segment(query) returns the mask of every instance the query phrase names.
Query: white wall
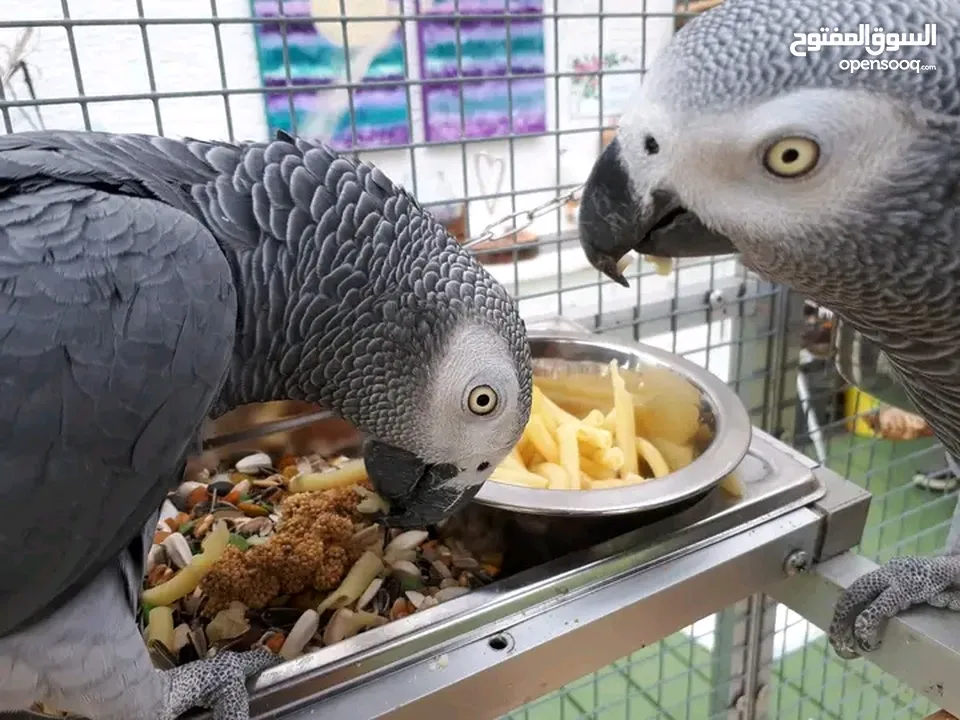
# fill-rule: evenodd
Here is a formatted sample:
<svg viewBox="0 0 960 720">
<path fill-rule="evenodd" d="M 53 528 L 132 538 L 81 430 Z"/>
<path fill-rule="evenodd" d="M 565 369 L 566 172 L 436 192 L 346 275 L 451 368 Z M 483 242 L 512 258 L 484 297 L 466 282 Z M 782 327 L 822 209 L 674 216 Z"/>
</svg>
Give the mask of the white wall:
<svg viewBox="0 0 960 720">
<path fill-rule="evenodd" d="M 505 161 L 503 196 L 491 215 L 483 201 L 469 203 L 471 230 L 475 233 L 500 216 L 548 201 L 554 192 L 529 193 L 532 189 L 556 187 L 559 172 L 561 185 L 582 183 L 597 153 L 599 136 L 596 131 L 561 137 L 562 161 L 558 161 L 554 136 L 515 140 L 512 154 L 509 141 L 468 142 L 466 169 L 460 147 L 427 148 L 415 150 L 416 179 L 409 150 L 390 150 L 362 153 L 380 166 L 395 180 L 415 190 L 423 203 L 482 194 L 475 172 L 475 154 L 482 151 Z M 218 90 L 222 88 L 213 26 L 209 23 L 211 3 L 198 0 L 141 0 L 145 18 L 197 18 L 197 25 L 152 25 L 146 31 L 158 93 Z M 78 27 L 74 30 L 84 94 L 91 97 L 150 92 L 142 30 L 137 25 Z M 155 117 L 158 108 L 163 134 L 218 138 L 228 138 L 224 98 L 215 95 L 153 101 L 145 99 L 88 104 L 92 129 L 154 133 L 159 131 Z M 598 0 L 546 0 L 546 12 L 582 13 L 582 18 L 545 21 L 546 70 L 568 71 L 569 58 L 580 53 L 596 53 L 599 46 Z M 40 98 L 72 97 L 79 94 L 65 29 L 45 26 L 36 32 L 28 59 Z M 673 32 L 670 17 L 604 19 L 604 51 L 625 50 L 646 64 Z M 221 26 L 227 88 L 251 90 L 261 85 L 251 24 L 226 24 Z M 547 79 L 548 128 L 598 128 L 598 113 L 588 117 L 589 103 L 577 110 L 568 78 Z M 253 92 L 229 97 L 235 139 L 265 139 L 267 130 L 261 96 Z M 75 19 L 137 18 L 137 0 L 69 0 L 70 15 Z M 0 3 L 0 21 L 56 20 L 62 17 L 60 0 L 11 1 Z M 78 103 L 42 107 L 43 122 L 50 128 L 83 128 L 83 118 Z M 216 0 L 220 18 L 249 17 L 250 0 Z M 409 74 L 415 80 L 419 75 L 416 23 L 406 24 Z M 419 89 L 413 88 L 411 95 L 416 142 L 423 140 L 422 111 Z M 608 93 L 639 83 L 639 76 L 607 79 Z M 623 12 L 636 7 L 636 0 L 605 0 L 604 10 Z M 15 130 L 29 129 L 31 111 L 12 110 Z M 673 0 L 647 0 L 647 11 L 665 13 L 673 9 Z M 556 215 L 541 219 L 534 229 L 542 233 L 558 232 Z M 12 47 L 18 31 L 0 28 L 0 45 Z M 14 85 L 18 97 L 28 97 L 22 83 Z M 519 194 L 516 207 L 511 206 L 510 192 Z M 486 192 L 492 192 L 493 178 L 489 173 Z"/>
</svg>

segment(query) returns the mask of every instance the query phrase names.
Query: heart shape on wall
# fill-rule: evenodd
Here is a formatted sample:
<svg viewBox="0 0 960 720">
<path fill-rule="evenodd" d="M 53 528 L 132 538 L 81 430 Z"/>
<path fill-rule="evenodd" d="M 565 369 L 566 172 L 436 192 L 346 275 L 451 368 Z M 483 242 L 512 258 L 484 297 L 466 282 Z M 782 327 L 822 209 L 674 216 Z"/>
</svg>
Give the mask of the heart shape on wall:
<svg viewBox="0 0 960 720">
<path fill-rule="evenodd" d="M 478 186 L 482 195 L 499 195 L 501 191 L 505 177 L 505 161 L 501 158 L 492 156 L 484 152 L 480 152 L 474 158 L 475 170 Z M 485 206 L 491 215 L 495 210 L 498 202 L 497 197 L 485 198 Z"/>
</svg>

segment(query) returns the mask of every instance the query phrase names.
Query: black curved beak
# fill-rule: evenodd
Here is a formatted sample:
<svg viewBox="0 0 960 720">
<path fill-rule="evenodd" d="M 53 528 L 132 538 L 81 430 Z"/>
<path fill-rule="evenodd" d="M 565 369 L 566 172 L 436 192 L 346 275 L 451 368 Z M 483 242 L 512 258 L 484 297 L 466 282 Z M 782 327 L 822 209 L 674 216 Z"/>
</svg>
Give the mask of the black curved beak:
<svg viewBox="0 0 960 720">
<path fill-rule="evenodd" d="M 729 239 L 706 228 L 697 217 L 681 206 L 677 198 L 671 192 L 635 186 L 628 175 L 621 158 L 621 145 L 618 137 L 608 145 L 595 163 L 583 191 L 579 213 L 579 232 L 581 245 L 590 263 L 598 270 L 624 287 L 630 285 L 617 266 L 618 261 L 631 250 L 641 254 L 672 258 L 723 255 L 738 252 Z"/>
<path fill-rule="evenodd" d="M 369 438 L 364 444 L 363 453 L 366 471 L 376 491 L 391 503 L 390 512 L 380 521 L 386 526 L 406 529 L 422 527 L 439 523 L 462 509 L 477 495 L 489 473 L 480 474 L 463 470 L 452 464 L 427 464 L 411 452 Z"/>
</svg>

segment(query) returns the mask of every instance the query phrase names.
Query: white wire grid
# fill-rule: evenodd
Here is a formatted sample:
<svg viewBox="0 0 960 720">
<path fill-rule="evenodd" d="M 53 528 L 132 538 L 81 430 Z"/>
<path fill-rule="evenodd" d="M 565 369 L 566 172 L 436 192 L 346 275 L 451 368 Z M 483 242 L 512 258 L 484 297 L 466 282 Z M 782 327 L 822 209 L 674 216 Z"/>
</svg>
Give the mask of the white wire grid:
<svg viewBox="0 0 960 720">
<path fill-rule="evenodd" d="M 730 383 L 744 399 L 756 423 L 864 485 L 876 495 L 861 551 L 881 561 L 896 553 L 935 551 L 944 541 L 954 495 L 923 490 L 910 482 L 915 471 L 935 466 L 942 457 L 929 441 L 896 444 L 851 436 L 835 401 L 843 388 L 829 364 L 802 353 L 803 300 L 759 281 L 731 260 L 683 261 L 672 275 L 663 278 L 644 265 L 630 268 L 630 290 L 602 281 L 583 259 L 565 199 L 582 183 L 629 88 L 681 22 L 706 4 L 676 5 L 674 0 L 543 0 L 543 72 L 525 76 L 544 78 L 546 131 L 486 139 L 425 141 L 417 27 L 432 0 L 332 0 L 341 3 L 343 43 L 349 47 L 352 29 L 372 20 L 397 23 L 403 50 L 402 87 L 406 97 L 409 141 L 386 149 L 359 151 L 439 213 L 464 205 L 467 238 L 512 229 L 496 221 L 507 214 L 535 233 L 538 253 L 534 259 L 514 252 L 513 262 L 490 268 L 519 300 L 526 319 L 562 314 L 613 337 L 643 341 L 686 356 Z M 32 0 L 0 3 L 0 131 L 8 133 L 45 127 L 152 133 L 222 139 L 265 139 L 268 135 L 251 0 Z M 865 663 L 843 663 L 827 649 L 821 632 L 785 609 L 760 596 L 748 599 L 512 713 L 513 720 L 568 718 L 703 720 L 727 717 L 792 719 L 919 718 L 931 710 L 927 702 Z M 347 67 L 341 83 L 313 88 L 318 92 L 340 87 L 352 109 L 358 82 Z M 314 16 L 331 10 L 331 0 L 276 0 L 285 9 L 307 5 Z M 284 32 L 287 90 L 293 87 L 289 36 Z M 506 23 L 508 66 L 513 0 L 498 18 Z M 498 183 L 480 176 L 481 165 L 501 169 Z M 461 24 L 477 18 L 460 9 Z"/>
</svg>

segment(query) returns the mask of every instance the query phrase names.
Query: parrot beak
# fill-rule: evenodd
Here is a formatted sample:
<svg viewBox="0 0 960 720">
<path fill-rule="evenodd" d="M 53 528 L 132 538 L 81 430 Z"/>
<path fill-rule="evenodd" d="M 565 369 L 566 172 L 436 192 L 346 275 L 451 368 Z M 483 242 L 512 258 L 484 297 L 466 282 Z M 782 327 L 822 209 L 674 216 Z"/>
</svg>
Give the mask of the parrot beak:
<svg viewBox="0 0 960 720">
<path fill-rule="evenodd" d="M 595 163 L 583 191 L 579 214 L 579 234 L 582 247 L 589 261 L 596 269 L 624 287 L 630 286 L 616 264 L 631 249 L 639 254 L 671 258 L 722 255 L 737 252 L 730 240 L 707 229 L 696 216 L 683 208 L 675 196 L 667 191 L 634 186 L 622 162 L 620 141 L 617 137 L 608 145 Z"/>
<path fill-rule="evenodd" d="M 376 491 L 391 503 L 390 513 L 381 521 L 387 526 L 401 528 L 417 528 L 439 523 L 462 509 L 478 494 L 488 473 L 473 475 L 451 464 L 428 464 L 410 452 L 369 438 L 364 444 L 363 452 L 366 471 Z"/>
</svg>

